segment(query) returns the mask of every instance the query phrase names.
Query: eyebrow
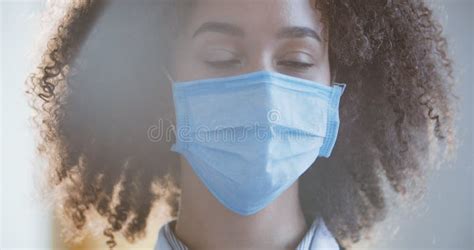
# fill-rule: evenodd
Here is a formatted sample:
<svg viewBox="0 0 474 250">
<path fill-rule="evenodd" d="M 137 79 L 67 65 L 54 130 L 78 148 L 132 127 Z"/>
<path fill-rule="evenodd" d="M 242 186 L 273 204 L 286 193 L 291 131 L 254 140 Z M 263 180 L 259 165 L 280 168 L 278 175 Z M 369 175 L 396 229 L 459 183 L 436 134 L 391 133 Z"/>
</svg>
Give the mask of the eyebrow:
<svg viewBox="0 0 474 250">
<path fill-rule="evenodd" d="M 321 38 L 317 32 L 311 28 L 298 26 L 293 26 L 291 27 L 285 27 L 280 30 L 277 35 L 277 38 L 302 38 L 306 37 L 313 38 L 319 41 L 320 42 L 322 41 Z"/>
<path fill-rule="evenodd" d="M 245 35 L 244 31 L 239 27 L 235 25 L 229 23 L 221 22 L 206 22 L 199 27 L 193 34 L 192 38 L 194 38 L 200 34 L 207 32 L 216 32 L 238 37 L 244 37 Z M 296 26 L 292 26 L 290 27 L 284 27 L 278 32 L 276 37 L 280 39 L 287 38 L 302 38 L 307 37 L 316 39 L 320 42 L 322 41 L 320 35 L 314 30 L 308 27 Z"/>
<path fill-rule="evenodd" d="M 202 33 L 207 32 L 215 32 L 227 34 L 233 36 L 244 37 L 244 31 L 240 28 L 234 25 L 228 23 L 220 22 L 207 22 L 203 24 L 194 32 L 194 33 L 192 37 L 193 38 Z"/>
</svg>

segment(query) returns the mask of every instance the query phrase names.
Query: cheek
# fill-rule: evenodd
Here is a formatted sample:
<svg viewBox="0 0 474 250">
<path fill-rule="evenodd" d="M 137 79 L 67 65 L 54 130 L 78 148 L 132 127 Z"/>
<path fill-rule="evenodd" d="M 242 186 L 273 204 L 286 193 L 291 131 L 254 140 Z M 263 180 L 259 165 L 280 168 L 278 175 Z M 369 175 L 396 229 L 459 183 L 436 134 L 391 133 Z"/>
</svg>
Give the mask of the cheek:
<svg viewBox="0 0 474 250">
<path fill-rule="evenodd" d="M 329 61 L 327 55 L 326 58 L 321 66 L 321 76 L 323 81 L 329 83 L 331 82 L 330 70 L 330 66 Z"/>
<path fill-rule="evenodd" d="M 329 85 L 331 81 L 329 57 L 327 49 L 326 50 L 322 54 L 318 63 L 318 77 L 320 82 L 326 83 Z"/>
<path fill-rule="evenodd" d="M 175 81 L 184 81 L 193 80 L 198 78 L 200 74 L 199 64 L 197 64 L 191 47 L 185 43 L 181 43 L 176 45 L 174 49 L 173 58 L 173 69 Z"/>
</svg>

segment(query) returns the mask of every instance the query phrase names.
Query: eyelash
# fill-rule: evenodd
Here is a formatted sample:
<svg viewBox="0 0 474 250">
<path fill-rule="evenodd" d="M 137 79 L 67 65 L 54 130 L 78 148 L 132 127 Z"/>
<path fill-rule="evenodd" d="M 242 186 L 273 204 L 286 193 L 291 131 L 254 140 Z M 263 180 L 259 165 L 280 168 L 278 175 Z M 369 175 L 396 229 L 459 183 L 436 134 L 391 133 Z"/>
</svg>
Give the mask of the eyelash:
<svg viewBox="0 0 474 250">
<path fill-rule="evenodd" d="M 278 65 L 289 66 L 289 67 L 300 68 L 306 69 L 311 67 L 315 64 L 299 62 L 295 61 L 282 61 L 278 63 Z"/>
<path fill-rule="evenodd" d="M 218 61 L 206 61 L 204 62 L 211 66 L 217 68 L 225 68 L 238 65 L 240 62 L 239 60 L 233 59 L 234 60 Z"/>
<path fill-rule="evenodd" d="M 206 61 L 207 64 L 213 67 L 220 68 L 224 68 L 237 65 L 241 63 L 239 62 L 241 61 L 233 59 L 235 60 L 219 61 L 213 61 L 215 62 L 210 61 Z M 282 61 L 277 64 L 279 65 L 285 66 L 302 69 L 306 69 L 311 67 L 315 65 L 313 64 L 294 61 Z"/>
</svg>

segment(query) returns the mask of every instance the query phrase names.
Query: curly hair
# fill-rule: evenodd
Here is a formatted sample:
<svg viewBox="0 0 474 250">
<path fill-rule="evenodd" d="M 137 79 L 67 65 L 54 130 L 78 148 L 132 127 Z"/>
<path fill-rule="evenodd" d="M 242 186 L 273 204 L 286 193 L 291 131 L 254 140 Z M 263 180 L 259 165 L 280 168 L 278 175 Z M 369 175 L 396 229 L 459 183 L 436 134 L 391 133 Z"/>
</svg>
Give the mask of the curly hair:
<svg viewBox="0 0 474 250">
<path fill-rule="evenodd" d="M 384 190 L 385 182 L 401 197 L 425 193 L 425 179 L 429 172 L 448 162 L 457 147 L 454 122 L 456 116 L 453 69 L 442 27 L 437 21 L 428 5 L 423 1 L 317 0 L 315 8 L 321 11 L 329 45 L 331 71 L 336 74 L 335 81 L 348 83 L 347 90 L 341 101 L 341 123 L 338 139 L 331 158 L 317 160 L 300 178 L 300 197 L 305 217 L 309 221 L 319 215 L 323 216 L 328 226 L 342 246 L 349 247 L 360 240 L 362 236 L 369 236 L 374 224 L 386 218 L 388 194 Z M 37 150 L 49 159 L 46 174 L 51 189 L 62 190 L 64 199 L 57 205 L 63 220 L 72 222 L 74 229 L 81 231 L 88 220 L 88 212 L 94 210 L 107 221 L 103 234 L 108 237 L 107 243 L 111 249 L 117 245 L 113 234 L 120 231 L 131 244 L 146 231 L 147 220 L 154 204 L 160 200 L 169 206 L 171 217 L 177 217 L 180 195 L 178 157 L 169 153 L 169 143 L 152 143 L 147 135 L 149 127 L 157 122 L 155 117 L 166 117 L 172 105 L 169 89 L 163 88 L 166 77 L 152 69 L 154 65 L 133 64 L 133 60 L 151 60 L 158 63 L 164 55 L 159 51 L 143 50 L 166 42 L 160 37 L 173 35 L 159 30 L 138 33 L 136 27 L 152 22 L 169 23 L 181 7 L 169 2 L 164 5 L 178 8 L 177 12 L 152 11 L 145 7 L 154 1 L 144 0 L 145 6 L 134 1 L 134 9 L 118 13 L 131 17 L 116 30 L 109 30 L 107 43 L 102 42 L 87 44 L 89 34 L 94 31 L 96 21 L 107 5 L 104 0 L 80 0 L 72 3 L 50 38 L 39 65 L 26 81 L 36 114 L 35 119 L 42 136 Z M 120 36 L 148 36 L 139 43 L 122 41 Z M 117 63 L 122 70 L 107 68 L 109 60 Z M 144 15 L 143 11 L 160 14 Z M 85 55 L 79 59 L 79 50 Z M 91 59 L 94 54 L 99 54 L 98 58 Z M 139 75 L 147 75 L 137 81 Z"/>
</svg>

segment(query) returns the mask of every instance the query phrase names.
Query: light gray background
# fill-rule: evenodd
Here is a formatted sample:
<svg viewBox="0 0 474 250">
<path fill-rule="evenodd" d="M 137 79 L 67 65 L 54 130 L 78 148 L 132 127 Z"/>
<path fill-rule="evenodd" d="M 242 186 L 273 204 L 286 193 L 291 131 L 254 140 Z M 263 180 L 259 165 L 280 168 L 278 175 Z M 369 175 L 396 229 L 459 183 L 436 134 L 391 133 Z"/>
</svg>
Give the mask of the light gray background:
<svg viewBox="0 0 474 250">
<path fill-rule="evenodd" d="M 434 4 L 436 13 L 444 25 L 446 34 L 449 40 L 451 52 L 456 62 L 456 72 L 459 79 L 458 93 L 462 97 L 460 122 L 458 126 L 463 143 L 460 147 L 458 158 L 453 168 L 445 168 L 436 173 L 429 181 L 429 190 L 417 214 L 400 208 L 392 214 L 383 225 L 378 226 L 376 234 L 378 241 L 372 249 L 474 249 L 473 216 L 473 125 L 473 90 L 474 68 L 473 64 L 474 50 L 474 0 L 436 0 Z M 51 248 L 50 214 L 38 205 L 33 194 L 33 185 L 35 181 L 34 148 L 31 129 L 28 120 L 30 112 L 23 94 L 25 74 L 31 69 L 32 63 L 27 61 L 31 55 L 32 43 L 38 35 L 39 12 L 45 7 L 43 1 L 2 1 L 0 6 L 1 10 L 1 95 L 1 165 L 1 233 L 1 249 L 26 248 Z M 367 245 L 363 242 L 357 246 L 362 249 L 366 249 Z"/>
</svg>

